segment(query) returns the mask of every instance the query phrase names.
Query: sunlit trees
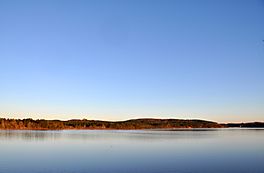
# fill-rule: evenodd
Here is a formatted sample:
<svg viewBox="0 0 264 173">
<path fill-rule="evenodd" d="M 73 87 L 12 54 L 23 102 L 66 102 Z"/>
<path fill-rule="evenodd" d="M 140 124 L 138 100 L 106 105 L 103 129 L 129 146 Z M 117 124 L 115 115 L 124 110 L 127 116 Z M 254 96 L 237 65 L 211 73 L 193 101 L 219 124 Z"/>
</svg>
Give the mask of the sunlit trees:
<svg viewBox="0 0 264 173">
<path fill-rule="evenodd" d="M 56 129 L 146 129 L 169 128 L 213 128 L 226 127 L 226 125 L 221 125 L 217 123 L 208 121 L 198 120 L 190 120 L 168 119 L 135 119 L 126 121 L 112 122 L 105 121 L 89 120 L 85 119 L 81 120 L 76 119 L 67 121 L 53 120 L 34 120 L 29 118 L 27 119 L 8 119 L 0 118 L 0 129 L 25 129 L 32 130 L 37 129 L 41 130 Z M 257 124 L 259 127 L 264 124 Z M 249 124 L 253 127 L 255 124 Z"/>
</svg>

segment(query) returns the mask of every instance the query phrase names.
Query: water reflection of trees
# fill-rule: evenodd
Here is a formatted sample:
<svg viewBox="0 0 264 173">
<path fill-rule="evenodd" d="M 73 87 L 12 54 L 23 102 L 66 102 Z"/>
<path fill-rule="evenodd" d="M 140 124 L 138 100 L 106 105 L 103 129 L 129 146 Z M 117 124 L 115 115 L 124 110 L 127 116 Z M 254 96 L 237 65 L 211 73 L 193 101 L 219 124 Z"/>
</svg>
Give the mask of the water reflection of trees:
<svg viewBox="0 0 264 173">
<path fill-rule="evenodd" d="M 145 141 L 168 140 L 179 140 L 186 139 L 190 138 L 205 139 L 211 138 L 218 134 L 213 131 L 190 131 L 192 130 L 184 131 L 168 131 L 136 130 L 88 130 L 90 131 L 84 130 L 64 130 L 60 131 L 52 130 L 43 131 L 37 130 L 0 130 L 0 140 L 16 140 L 35 141 L 56 140 L 60 139 L 65 140 L 78 141 L 82 140 L 83 141 L 97 141 L 120 140 L 118 141 L 127 140 Z"/>
<path fill-rule="evenodd" d="M 21 140 L 36 141 L 49 140 L 56 139 L 61 137 L 61 135 L 60 133 L 56 133 L 56 131 L 43 131 L 25 130 L 1 130 L 0 133 L 0 139 L 2 140 L 6 139 L 11 140 Z"/>
</svg>

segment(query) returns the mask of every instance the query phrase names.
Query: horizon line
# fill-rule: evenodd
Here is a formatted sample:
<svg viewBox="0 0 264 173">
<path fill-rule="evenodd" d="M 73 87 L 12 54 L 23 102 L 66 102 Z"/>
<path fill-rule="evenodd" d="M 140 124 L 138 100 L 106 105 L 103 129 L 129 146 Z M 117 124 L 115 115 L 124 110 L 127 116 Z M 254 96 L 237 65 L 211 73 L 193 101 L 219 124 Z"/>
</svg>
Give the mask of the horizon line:
<svg viewBox="0 0 264 173">
<path fill-rule="evenodd" d="M 7 118 L 0 116 L 0 119 L 10 119 L 21 120 L 26 119 L 39 120 L 56 121 L 63 121 L 80 120 L 97 121 L 114 122 L 119 122 L 133 120 L 144 119 L 148 119 L 165 120 L 171 119 L 178 120 L 200 120 L 204 121 L 213 122 L 220 124 L 225 124 L 232 123 L 236 124 L 237 123 L 249 123 L 264 122 L 264 121 L 252 120 L 254 121 L 249 121 L 231 122 L 227 122 L 229 121 L 224 122 L 220 122 L 212 120 L 205 119 L 201 118 L 202 119 L 196 118 L 175 118 L 167 117 L 169 118 L 159 117 L 161 118 L 155 117 L 145 117 L 139 118 L 141 117 L 134 118 L 130 118 L 122 120 L 112 120 L 94 119 L 81 118 L 63 119 L 54 119 L 36 118 L 27 117 L 21 118 Z"/>
</svg>

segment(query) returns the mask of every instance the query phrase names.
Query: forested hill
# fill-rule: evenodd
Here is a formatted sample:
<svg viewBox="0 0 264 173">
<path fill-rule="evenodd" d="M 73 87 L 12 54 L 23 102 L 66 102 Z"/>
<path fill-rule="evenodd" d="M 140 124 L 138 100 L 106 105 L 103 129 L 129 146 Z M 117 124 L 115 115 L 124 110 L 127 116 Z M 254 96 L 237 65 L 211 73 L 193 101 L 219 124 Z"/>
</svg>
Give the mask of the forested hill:
<svg viewBox="0 0 264 173">
<path fill-rule="evenodd" d="M 49 120 L 17 119 L 10 119 L 0 118 L 0 129 L 19 129 L 21 130 L 26 129 L 37 130 L 62 129 L 60 130 L 67 129 L 161 129 L 184 128 L 219 128 L 224 126 L 219 124 L 215 122 L 200 120 L 192 120 L 170 119 L 135 119 L 124 121 L 118 121 L 114 122 L 110 121 L 88 120 L 85 119 L 81 120 L 70 120 L 66 121 L 54 120 Z"/>
</svg>

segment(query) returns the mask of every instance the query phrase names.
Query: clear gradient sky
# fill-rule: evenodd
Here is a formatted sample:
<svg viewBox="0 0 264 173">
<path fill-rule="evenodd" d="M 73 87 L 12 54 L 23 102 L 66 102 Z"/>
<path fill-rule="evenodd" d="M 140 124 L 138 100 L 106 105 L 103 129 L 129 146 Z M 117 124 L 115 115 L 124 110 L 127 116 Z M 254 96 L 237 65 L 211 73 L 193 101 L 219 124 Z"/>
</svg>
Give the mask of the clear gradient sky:
<svg viewBox="0 0 264 173">
<path fill-rule="evenodd" d="M 264 121 L 264 1 L 258 0 L 187 0 L 79 0 L 49 0 L 29 1 L 0 0 L 0 117 L 26 118 L 65 119 L 79 118 L 113 120 L 122 120 L 141 117 L 178 118 L 193 118 L 206 119 L 221 122 Z"/>
</svg>

